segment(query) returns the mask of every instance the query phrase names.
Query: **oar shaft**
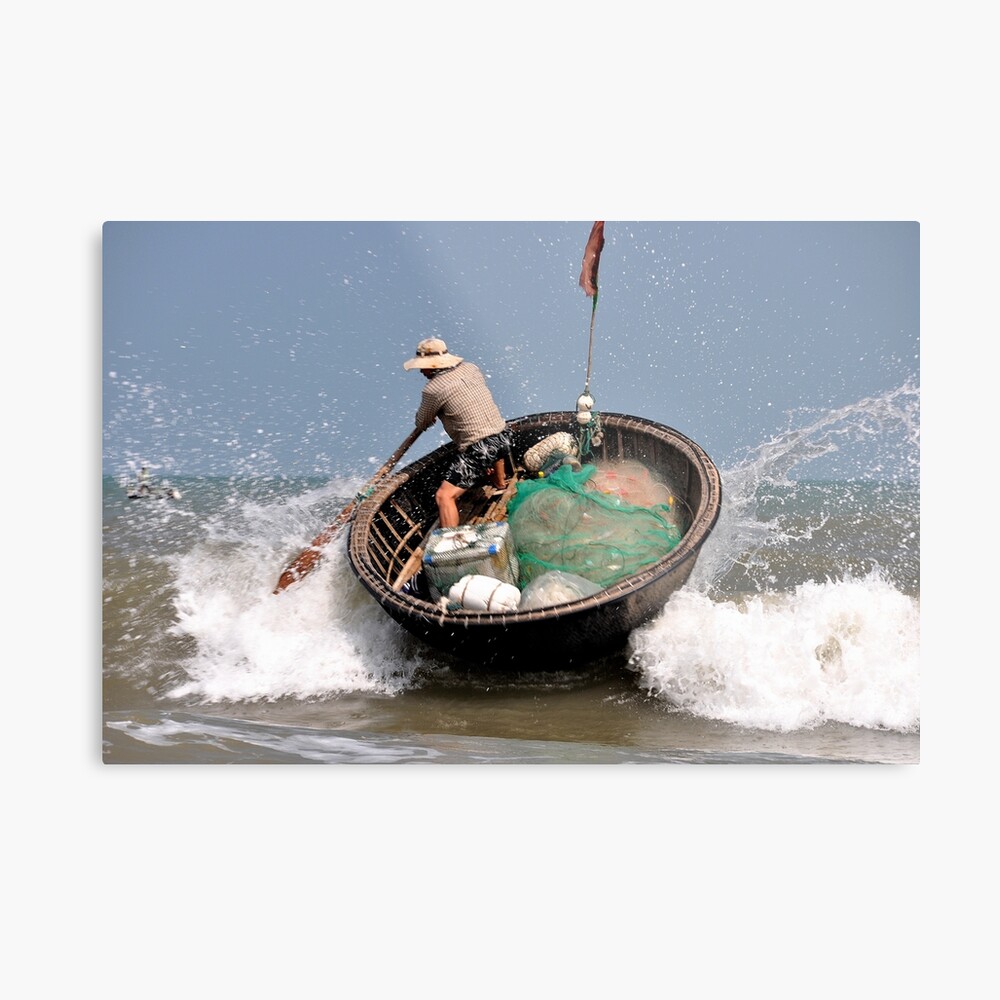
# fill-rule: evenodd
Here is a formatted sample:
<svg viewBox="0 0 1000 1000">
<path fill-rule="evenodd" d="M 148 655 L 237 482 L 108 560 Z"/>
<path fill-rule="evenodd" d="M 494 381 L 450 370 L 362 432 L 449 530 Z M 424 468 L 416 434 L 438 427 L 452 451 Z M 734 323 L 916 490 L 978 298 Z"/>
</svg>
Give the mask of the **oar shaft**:
<svg viewBox="0 0 1000 1000">
<path fill-rule="evenodd" d="M 336 519 L 317 536 L 282 573 L 273 594 L 277 594 L 313 570 L 320 558 L 321 552 L 334 538 L 344 526 L 352 520 L 359 501 L 373 488 L 375 484 L 389 472 L 420 435 L 421 430 L 415 429 L 397 449 L 359 493 L 341 512 Z"/>
</svg>

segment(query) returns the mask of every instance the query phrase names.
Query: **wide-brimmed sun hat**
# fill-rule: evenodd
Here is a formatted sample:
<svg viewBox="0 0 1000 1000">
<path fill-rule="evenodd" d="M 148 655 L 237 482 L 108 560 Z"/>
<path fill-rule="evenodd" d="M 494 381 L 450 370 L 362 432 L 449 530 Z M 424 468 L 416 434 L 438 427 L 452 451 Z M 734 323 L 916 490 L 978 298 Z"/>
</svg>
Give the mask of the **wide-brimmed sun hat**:
<svg viewBox="0 0 1000 1000">
<path fill-rule="evenodd" d="M 415 357 L 406 361 L 403 366 L 405 370 L 418 369 L 445 369 L 455 367 L 464 359 L 449 353 L 445 342 L 438 338 L 427 338 L 418 343 Z"/>
</svg>

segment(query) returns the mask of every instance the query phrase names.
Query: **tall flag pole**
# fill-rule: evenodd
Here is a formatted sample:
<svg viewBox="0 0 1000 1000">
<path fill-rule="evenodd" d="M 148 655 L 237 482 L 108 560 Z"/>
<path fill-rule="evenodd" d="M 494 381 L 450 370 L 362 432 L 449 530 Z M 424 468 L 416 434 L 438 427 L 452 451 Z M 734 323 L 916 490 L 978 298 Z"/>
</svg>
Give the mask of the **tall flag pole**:
<svg viewBox="0 0 1000 1000">
<path fill-rule="evenodd" d="M 604 244 L 604 221 L 595 221 L 585 248 L 579 283 L 585 294 L 593 299 L 592 311 L 590 327 L 590 341 L 589 345 L 585 394 L 589 395 L 594 327 L 598 297 L 598 270 L 600 257 Z"/>
<path fill-rule="evenodd" d="M 595 221 L 586 245 L 579 283 L 585 294 L 593 299 L 590 327 L 586 381 L 584 392 L 577 400 L 577 422 L 580 426 L 579 437 L 579 454 L 584 455 L 590 452 L 591 446 L 598 447 L 603 443 L 603 433 L 599 414 L 594 409 L 594 400 L 590 393 L 590 385 L 595 321 L 598 296 L 598 270 L 600 257 L 604 244 L 604 221 Z"/>
</svg>

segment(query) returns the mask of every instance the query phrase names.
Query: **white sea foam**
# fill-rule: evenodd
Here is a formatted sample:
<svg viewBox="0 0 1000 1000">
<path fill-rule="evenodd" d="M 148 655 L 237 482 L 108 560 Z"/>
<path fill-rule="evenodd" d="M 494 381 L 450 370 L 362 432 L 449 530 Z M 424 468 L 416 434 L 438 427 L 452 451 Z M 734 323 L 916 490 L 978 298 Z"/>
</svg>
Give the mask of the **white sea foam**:
<svg viewBox="0 0 1000 1000">
<path fill-rule="evenodd" d="M 397 626 L 386 618 L 357 582 L 347 564 L 342 540 L 332 543 L 314 572 L 278 595 L 272 593 L 281 559 L 270 549 L 265 553 L 248 543 L 219 559 L 210 546 L 200 546 L 177 561 L 176 633 L 196 640 L 196 651 L 185 667 L 189 679 L 170 692 L 173 697 L 208 701 L 319 697 L 349 691 L 392 693 L 406 687 L 421 658 L 419 650 L 408 656 Z"/>
<path fill-rule="evenodd" d="M 788 731 L 834 721 L 870 728 L 915 732 L 919 725 L 919 604 L 874 574 L 865 579 L 803 584 L 792 592 L 751 597 L 741 603 L 716 601 L 691 589 L 676 593 L 655 621 L 635 632 L 630 639 L 630 665 L 640 676 L 642 684 L 653 694 L 694 715 L 767 730 Z"/>
</svg>

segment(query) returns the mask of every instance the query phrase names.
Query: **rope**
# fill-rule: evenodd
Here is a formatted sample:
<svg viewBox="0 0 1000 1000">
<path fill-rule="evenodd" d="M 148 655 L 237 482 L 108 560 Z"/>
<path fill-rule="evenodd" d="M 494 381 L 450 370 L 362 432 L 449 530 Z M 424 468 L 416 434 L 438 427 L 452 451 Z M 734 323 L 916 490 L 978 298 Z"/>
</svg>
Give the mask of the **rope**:
<svg viewBox="0 0 1000 1000">
<path fill-rule="evenodd" d="M 584 393 L 578 401 L 578 418 L 580 411 L 579 407 L 585 406 L 589 414 L 589 421 L 579 424 L 578 443 L 578 454 L 582 457 L 589 455 L 594 447 L 599 446 L 604 441 L 599 412 L 593 410 L 593 399 L 590 394 L 590 383 L 591 379 L 595 321 L 598 298 L 598 292 L 595 281 L 590 328 L 586 377 Z M 583 403 L 586 396 L 587 402 Z"/>
<path fill-rule="evenodd" d="M 603 441 L 603 434 L 600 417 L 598 411 L 592 411 L 591 421 L 580 428 L 578 436 L 578 446 L 580 458 L 590 454 L 593 447 L 599 446 Z"/>
</svg>

